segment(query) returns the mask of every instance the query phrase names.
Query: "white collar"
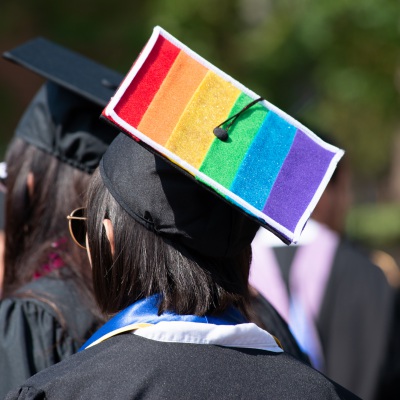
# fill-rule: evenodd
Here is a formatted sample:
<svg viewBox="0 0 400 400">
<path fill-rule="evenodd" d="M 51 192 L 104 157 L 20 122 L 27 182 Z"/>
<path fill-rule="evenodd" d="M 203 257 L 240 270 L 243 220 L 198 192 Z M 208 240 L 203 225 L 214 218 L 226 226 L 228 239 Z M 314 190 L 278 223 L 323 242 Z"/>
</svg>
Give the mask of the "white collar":
<svg viewBox="0 0 400 400">
<path fill-rule="evenodd" d="M 240 348 L 248 348 L 264 350 L 278 353 L 283 351 L 277 344 L 273 336 L 253 323 L 247 323 L 235 325 L 218 325 L 201 323 L 177 321 L 164 321 L 151 326 L 134 330 L 133 334 L 149 339 L 164 342 L 169 342 L 199 344 L 208 344 Z"/>
</svg>

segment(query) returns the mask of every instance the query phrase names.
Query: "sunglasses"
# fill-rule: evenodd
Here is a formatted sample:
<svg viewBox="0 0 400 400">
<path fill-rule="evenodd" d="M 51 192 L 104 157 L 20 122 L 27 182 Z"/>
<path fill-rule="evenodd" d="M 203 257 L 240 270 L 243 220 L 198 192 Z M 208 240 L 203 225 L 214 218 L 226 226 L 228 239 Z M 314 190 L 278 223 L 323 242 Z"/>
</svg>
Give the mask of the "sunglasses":
<svg viewBox="0 0 400 400">
<path fill-rule="evenodd" d="M 69 230 L 72 238 L 77 245 L 82 248 L 86 250 L 86 222 L 87 218 L 84 216 L 85 212 L 85 208 L 77 208 L 70 213 L 67 217 L 69 224 Z"/>
</svg>

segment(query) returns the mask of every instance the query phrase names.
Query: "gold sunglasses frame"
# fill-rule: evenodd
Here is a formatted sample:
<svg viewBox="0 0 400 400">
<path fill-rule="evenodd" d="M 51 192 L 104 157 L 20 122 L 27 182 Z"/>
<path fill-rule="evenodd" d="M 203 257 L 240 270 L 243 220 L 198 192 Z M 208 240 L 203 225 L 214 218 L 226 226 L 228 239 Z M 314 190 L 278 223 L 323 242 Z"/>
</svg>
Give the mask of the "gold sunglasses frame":
<svg viewBox="0 0 400 400">
<path fill-rule="evenodd" d="M 86 246 L 82 246 L 77 240 L 74 234 L 72 227 L 72 220 L 82 220 L 86 221 L 87 219 L 87 217 L 77 217 L 73 215 L 73 214 L 79 210 L 85 210 L 85 207 L 79 207 L 75 209 L 67 216 L 70 234 L 74 242 L 81 248 L 86 250 Z"/>
</svg>

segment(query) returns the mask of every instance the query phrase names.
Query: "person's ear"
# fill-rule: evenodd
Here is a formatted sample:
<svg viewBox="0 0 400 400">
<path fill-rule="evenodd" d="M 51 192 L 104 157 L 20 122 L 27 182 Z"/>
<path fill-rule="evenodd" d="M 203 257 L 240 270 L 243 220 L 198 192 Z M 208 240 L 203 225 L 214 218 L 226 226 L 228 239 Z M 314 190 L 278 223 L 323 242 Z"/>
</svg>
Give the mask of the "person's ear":
<svg viewBox="0 0 400 400">
<path fill-rule="evenodd" d="M 104 219 L 103 221 L 103 225 L 105 229 L 105 231 L 108 241 L 109 241 L 112 255 L 114 258 L 115 249 L 114 236 L 113 227 L 111 221 L 108 219 Z"/>
<path fill-rule="evenodd" d="M 32 199 L 34 191 L 34 174 L 31 172 L 29 172 L 27 178 L 27 182 L 26 182 L 28 190 L 29 197 Z"/>
</svg>

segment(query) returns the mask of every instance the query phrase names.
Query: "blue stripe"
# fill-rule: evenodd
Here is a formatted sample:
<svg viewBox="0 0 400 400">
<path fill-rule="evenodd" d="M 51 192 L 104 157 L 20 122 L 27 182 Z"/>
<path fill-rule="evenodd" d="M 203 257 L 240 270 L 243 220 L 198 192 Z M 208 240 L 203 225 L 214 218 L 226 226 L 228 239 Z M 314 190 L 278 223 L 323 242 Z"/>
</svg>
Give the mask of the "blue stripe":
<svg viewBox="0 0 400 400">
<path fill-rule="evenodd" d="M 270 111 L 267 115 L 247 153 L 239 169 L 230 189 L 234 193 L 252 205 L 259 210 L 262 210 L 269 195 L 283 163 L 290 149 L 296 133 L 296 128 L 281 118 L 276 114 Z"/>
</svg>

